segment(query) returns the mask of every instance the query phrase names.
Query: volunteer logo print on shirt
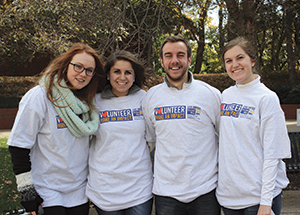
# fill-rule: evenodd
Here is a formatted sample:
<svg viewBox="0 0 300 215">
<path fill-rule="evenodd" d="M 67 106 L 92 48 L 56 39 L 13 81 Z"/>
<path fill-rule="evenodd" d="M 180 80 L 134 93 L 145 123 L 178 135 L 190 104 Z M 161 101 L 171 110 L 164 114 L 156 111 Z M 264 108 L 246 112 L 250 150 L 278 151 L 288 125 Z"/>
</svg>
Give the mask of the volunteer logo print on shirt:
<svg viewBox="0 0 300 215">
<path fill-rule="evenodd" d="M 59 116 L 58 114 L 56 117 L 57 127 L 58 129 L 67 128 L 67 126 L 64 122 Z"/>
<path fill-rule="evenodd" d="M 230 104 L 222 103 L 221 106 L 221 111 L 220 115 L 223 116 L 233 117 L 238 118 L 238 117 L 242 118 L 251 119 L 251 118 L 255 111 L 255 107 L 248 106 L 241 104 L 234 103 Z"/>
<path fill-rule="evenodd" d="M 133 119 L 132 114 L 132 110 L 130 109 L 124 109 L 122 110 L 112 110 L 100 111 L 99 115 L 100 119 L 100 123 L 113 122 L 128 121 L 132 121 Z"/>
<path fill-rule="evenodd" d="M 196 106 L 189 106 L 180 105 L 176 106 L 169 106 L 159 107 L 154 109 L 154 113 L 156 121 L 164 120 L 179 119 L 184 119 L 189 118 L 196 119 L 200 119 L 201 112 L 201 108 Z"/>
</svg>

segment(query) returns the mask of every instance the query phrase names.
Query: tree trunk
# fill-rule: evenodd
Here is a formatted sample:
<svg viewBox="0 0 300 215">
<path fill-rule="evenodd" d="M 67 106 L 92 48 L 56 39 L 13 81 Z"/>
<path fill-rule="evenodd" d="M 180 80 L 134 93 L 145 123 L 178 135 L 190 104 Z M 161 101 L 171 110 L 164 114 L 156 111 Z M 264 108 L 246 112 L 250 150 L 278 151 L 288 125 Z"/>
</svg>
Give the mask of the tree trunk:
<svg viewBox="0 0 300 215">
<path fill-rule="evenodd" d="M 202 65 L 203 57 L 205 42 L 205 21 L 207 16 L 207 12 L 209 7 L 211 3 L 211 0 L 207 0 L 201 8 L 200 4 L 201 5 L 204 2 L 200 1 L 197 1 L 199 5 L 201 9 L 200 13 L 198 14 L 200 15 L 199 24 L 197 31 L 197 42 L 198 46 L 197 50 L 196 65 L 195 63 L 194 73 L 196 74 L 200 74 Z"/>
<path fill-rule="evenodd" d="M 254 69 L 257 73 L 260 73 L 260 67 L 261 63 L 258 57 L 258 37 L 255 20 L 255 12 L 257 5 L 254 0 L 242 0 L 240 4 L 240 6 L 237 0 L 225 0 L 228 10 L 230 16 L 233 20 L 236 26 L 236 32 L 237 36 L 242 36 L 246 38 L 252 45 L 254 49 L 255 55 L 257 60 Z"/>
<path fill-rule="evenodd" d="M 198 45 L 197 50 L 196 65 L 195 63 L 194 73 L 196 74 L 200 74 L 202 65 L 203 57 L 204 48 L 205 42 L 205 37 L 204 26 L 204 22 L 200 22 L 203 23 L 203 27 L 200 28 L 198 34 L 198 38 L 197 43 Z"/>
<path fill-rule="evenodd" d="M 286 17 L 286 28 L 287 48 L 287 57 L 288 67 L 290 82 L 291 86 L 296 86 L 297 81 L 296 80 L 295 63 L 294 57 L 293 42 L 293 24 L 294 22 L 293 17 L 294 17 L 293 8 L 291 3 L 290 0 L 287 0 L 285 5 Z"/>
<path fill-rule="evenodd" d="M 155 66 L 154 51 L 153 38 L 153 34 L 151 35 L 149 35 L 146 37 L 147 41 L 145 41 L 146 45 L 146 47 L 144 49 L 144 56 L 146 56 L 146 65 L 147 67 L 153 69 L 151 70 L 155 71 Z"/>
<path fill-rule="evenodd" d="M 222 5 L 224 4 L 224 0 L 221 0 L 219 4 L 219 13 L 218 11 L 219 19 L 219 27 L 218 25 L 219 31 L 219 49 L 221 53 L 223 49 L 224 48 L 225 40 L 225 33 L 223 27 L 223 19 L 224 21 L 223 13 L 223 9 Z"/>
</svg>

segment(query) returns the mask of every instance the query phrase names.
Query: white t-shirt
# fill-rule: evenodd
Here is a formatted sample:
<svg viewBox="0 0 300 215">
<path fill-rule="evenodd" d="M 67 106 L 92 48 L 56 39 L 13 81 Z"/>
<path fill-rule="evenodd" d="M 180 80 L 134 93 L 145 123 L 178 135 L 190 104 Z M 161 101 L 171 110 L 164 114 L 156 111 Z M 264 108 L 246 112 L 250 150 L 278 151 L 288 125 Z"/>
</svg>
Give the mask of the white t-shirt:
<svg viewBox="0 0 300 215">
<path fill-rule="evenodd" d="M 168 87 L 166 82 L 151 88 L 142 103 L 144 115 L 147 127 L 147 141 L 152 142 L 156 142 L 154 173 L 154 184 L 153 193 L 157 195 L 171 197 L 185 203 L 191 202 L 198 197 L 211 191 L 216 188 L 217 183 L 218 141 L 216 129 L 219 123 L 220 93 L 217 89 L 212 87 L 204 82 L 195 80 L 191 76 L 192 80 L 191 84 L 186 84 L 181 91 L 173 87 Z"/>
<path fill-rule="evenodd" d="M 90 148 L 89 171 L 87 191 L 86 192 L 89 199 L 100 208 L 106 211 L 114 211 L 129 208 L 143 203 L 152 198 L 152 182 L 153 178 L 152 167 L 149 150 L 145 138 L 145 124 L 141 107 L 141 102 L 146 92 L 140 89 L 138 92 L 122 97 L 115 97 L 108 99 L 101 98 L 101 94 L 96 94 L 96 105 L 99 111 L 100 122 L 100 126 L 98 130 L 95 134 L 96 137 Z"/>
<path fill-rule="evenodd" d="M 47 98 L 44 88 L 38 85 L 26 93 L 19 104 L 19 109 L 7 144 L 11 146 L 30 149 L 31 169 L 34 184 L 37 191 L 44 200 L 44 207 L 57 206 L 71 207 L 80 205 L 89 201 L 85 195 L 85 189 L 87 181 L 88 167 L 88 160 L 89 138 L 88 136 L 77 138 L 72 134 L 58 115 L 55 110 L 52 104 Z"/>
<path fill-rule="evenodd" d="M 220 204 L 225 207 L 233 209 L 240 209 L 255 205 L 260 203 L 262 194 L 262 184 L 263 166 L 265 160 L 273 160 L 286 158 L 290 157 L 290 143 L 285 122 L 284 114 L 280 107 L 279 100 L 276 94 L 260 83 L 260 76 L 253 81 L 244 85 L 236 85 L 229 88 L 222 93 L 221 117 L 220 121 L 219 174 L 217 193 L 217 197 Z M 281 160 L 277 166 L 277 174 L 273 193 L 273 197 L 277 196 L 288 183 L 285 171 L 285 164 Z"/>
</svg>

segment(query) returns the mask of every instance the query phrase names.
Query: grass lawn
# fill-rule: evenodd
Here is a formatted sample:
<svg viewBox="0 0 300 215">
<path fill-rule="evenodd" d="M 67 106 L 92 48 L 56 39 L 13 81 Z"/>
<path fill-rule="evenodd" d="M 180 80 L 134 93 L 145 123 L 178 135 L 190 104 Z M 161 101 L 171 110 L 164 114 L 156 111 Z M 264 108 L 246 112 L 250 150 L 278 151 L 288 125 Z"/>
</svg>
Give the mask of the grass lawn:
<svg viewBox="0 0 300 215">
<path fill-rule="evenodd" d="M 20 199 L 15 180 L 15 176 L 12 170 L 12 166 L 10 153 L 8 151 L 8 147 L 6 143 L 7 142 L 7 138 L 0 138 L 0 214 L 4 214 L 9 210 L 15 209 L 19 209 L 23 208 L 21 204 L 20 203 Z"/>
</svg>

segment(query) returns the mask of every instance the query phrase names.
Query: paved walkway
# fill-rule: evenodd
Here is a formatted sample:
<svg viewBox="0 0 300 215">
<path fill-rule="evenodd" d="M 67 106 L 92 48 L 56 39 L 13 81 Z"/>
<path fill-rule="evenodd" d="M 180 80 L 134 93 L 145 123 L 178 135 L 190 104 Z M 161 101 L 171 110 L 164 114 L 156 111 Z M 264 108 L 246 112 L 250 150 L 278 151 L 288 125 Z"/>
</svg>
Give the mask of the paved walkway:
<svg viewBox="0 0 300 215">
<path fill-rule="evenodd" d="M 299 215 L 300 213 L 300 190 L 284 190 L 283 193 L 283 202 L 282 215 Z M 294 120 L 287 120 L 286 122 L 288 130 L 289 132 L 294 131 L 292 132 L 300 131 L 300 126 L 297 126 L 297 122 Z M 8 138 L 10 134 L 10 130 L 0 130 L 0 138 L 4 138 L 4 137 Z M 90 209 L 90 215 L 97 215 L 95 209 Z M 154 215 L 155 214 L 153 210 L 153 212 L 152 215 Z"/>
</svg>

